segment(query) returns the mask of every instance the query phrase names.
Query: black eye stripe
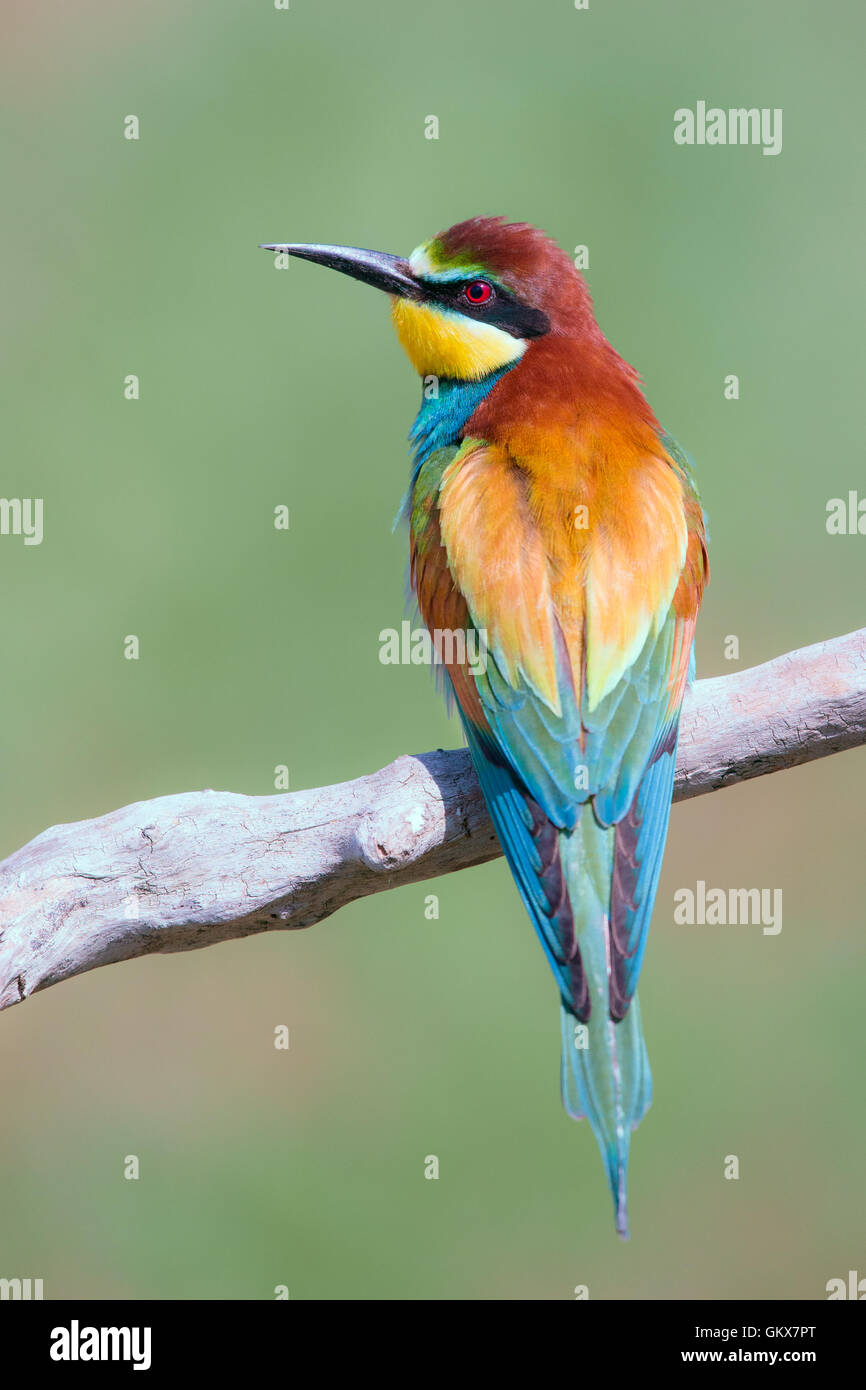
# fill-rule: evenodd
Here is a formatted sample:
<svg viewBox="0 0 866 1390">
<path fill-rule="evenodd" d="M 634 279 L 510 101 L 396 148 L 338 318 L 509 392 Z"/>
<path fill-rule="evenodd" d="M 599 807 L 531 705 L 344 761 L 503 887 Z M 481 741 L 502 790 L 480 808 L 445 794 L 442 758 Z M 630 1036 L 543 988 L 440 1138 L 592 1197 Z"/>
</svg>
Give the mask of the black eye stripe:
<svg viewBox="0 0 866 1390">
<path fill-rule="evenodd" d="M 467 287 L 481 279 L 477 277 L 435 285 L 429 282 L 423 285 L 424 297 L 427 301 L 457 311 L 466 316 L 499 328 L 516 338 L 533 338 L 542 336 L 550 330 L 549 318 L 539 309 L 523 303 L 500 285 L 493 281 L 484 281 L 490 284 L 494 296 L 481 304 L 473 304 L 464 293 Z"/>
</svg>

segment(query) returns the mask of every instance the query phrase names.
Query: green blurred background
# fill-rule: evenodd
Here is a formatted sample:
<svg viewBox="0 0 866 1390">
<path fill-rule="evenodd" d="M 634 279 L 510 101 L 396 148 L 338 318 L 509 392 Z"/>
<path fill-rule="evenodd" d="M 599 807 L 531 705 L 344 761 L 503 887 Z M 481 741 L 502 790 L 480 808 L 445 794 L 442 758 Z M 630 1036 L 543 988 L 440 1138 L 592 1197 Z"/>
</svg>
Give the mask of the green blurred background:
<svg viewBox="0 0 866 1390">
<path fill-rule="evenodd" d="M 587 243 L 597 315 L 612 342 L 641 372 L 658 415 L 694 455 L 710 522 L 713 577 L 698 635 L 698 671 L 718 675 L 863 624 L 864 538 L 826 535 L 825 502 L 863 484 L 862 5 L 781 0 L 554 3 L 312 0 L 125 4 L 29 2 L 4 12 L 6 299 L 2 494 L 46 499 L 44 544 L 0 540 L 0 635 L 5 661 L 0 852 L 9 853 L 48 825 L 95 816 L 135 800 L 208 786 L 266 795 L 282 762 L 295 789 L 349 779 L 407 753 L 460 742 L 423 668 L 381 666 L 377 633 L 402 619 L 406 537 L 389 529 L 407 477 L 405 437 L 420 395 L 377 293 L 299 262 L 278 273 L 260 240 L 328 240 L 402 251 L 464 216 L 495 213 L 539 223 L 566 247 Z M 595 1298 L 823 1297 L 826 1280 L 863 1267 L 866 1106 L 862 1087 L 863 753 L 857 752 L 676 807 L 641 991 L 657 1097 L 632 1146 L 632 1241 L 618 1242 L 594 1138 L 560 1111 L 556 990 L 502 862 L 358 903 L 314 930 L 111 967 L 37 996 L 1 1019 L 0 1276 L 43 1277 L 47 1297 L 266 1298 L 285 1283 L 293 1298 L 568 1299 L 579 1283 Z M 672 112 L 697 102 L 784 108 L 784 149 L 675 147 Z M 711 885 L 783 888 L 784 929 L 674 927 L 672 893 L 701 879 Z M 273 1026 L 291 1027 L 291 1051 L 274 1051 Z M 123 1156 L 140 1156 L 141 1180 L 123 1180 Z M 272 528 L 277 503 L 291 507 L 289 533 Z M 724 400 L 723 377 L 740 375 L 741 400 Z M 140 636 L 141 660 L 122 659 L 127 633 Z M 126 374 L 140 375 L 141 400 L 123 399 Z M 723 1180 L 726 1154 L 740 1156 L 740 1181 Z M 140 117 L 140 141 L 123 139 L 125 115 Z M 440 1181 L 424 1181 L 426 1154 L 439 1155 Z M 440 895 L 439 921 L 424 919 L 425 894 Z M 726 635 L 739 636 L 740 661 L 724 660 Z M 439 142 L 423 138 L 428 114 L 440 118 Z"/>
</svg>

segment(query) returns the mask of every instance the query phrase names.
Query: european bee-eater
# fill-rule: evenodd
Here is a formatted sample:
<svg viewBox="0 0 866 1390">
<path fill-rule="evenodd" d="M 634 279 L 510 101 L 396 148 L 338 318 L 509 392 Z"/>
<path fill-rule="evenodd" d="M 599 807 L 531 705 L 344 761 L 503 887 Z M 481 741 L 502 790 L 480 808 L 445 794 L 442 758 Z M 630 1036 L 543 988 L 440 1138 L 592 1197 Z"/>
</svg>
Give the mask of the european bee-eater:
<svg viewBox="0 0 866 1390">
<path fill-rule="evenodd" d="M 421 614 L 430 632 L 473 632 L 485 647 L 485 667 L 455 658 L 445 663 L 477 775 L 506 859 L 554 974 L 561 999 L 563 1100 L 569 1115 L 589 1118 L 605 1162 L 619 1234 L 627 1235 L 627 1169 L 630 1135 L 651 1102 L 651 1080 L 636 991 L 660 871 L 672 796 L 680 711 L 686 685 L 694 676 L 693 631 L 708 573 L 704 518 L 687 457 L 660 425 L 643 394 L 638 374 L 612 349 L 596 323 L 588 288 L 568 256 L 539 229 L 494 218 L 473 218 L 421 245 L 407 258 L 354 248 L 313 244 L 273 244 L 263 248 L 323 264 L 387 292 L 398 337 L 424 383 L 423 401 L 410 435 L 415 454 L 406 508 L 410 531 L 410 574 Z"/>
</svg>

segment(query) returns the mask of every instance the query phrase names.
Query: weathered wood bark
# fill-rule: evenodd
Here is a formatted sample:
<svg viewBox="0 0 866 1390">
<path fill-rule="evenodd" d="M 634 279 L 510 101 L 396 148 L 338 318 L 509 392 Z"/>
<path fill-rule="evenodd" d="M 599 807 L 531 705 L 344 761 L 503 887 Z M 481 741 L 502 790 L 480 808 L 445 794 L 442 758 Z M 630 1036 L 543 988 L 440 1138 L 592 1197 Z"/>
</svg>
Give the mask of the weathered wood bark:
<svg viewBox="0 0 866 1390">
<path fill-rule="evenodd" d="M 18 1002 L 35 991 L 101 965 L 149 953 L 186 950 L 263 931 L 309 927 L 356 898 L 485 862 L 500 853 L 466 750 L 401 757 L 381 771 L 341 785 L 261 798 L 206 790 L 137 803 L 93 820 L 50 828 L 0 865 L 0 1009 Z M 866 743 L 866 629 L 781 657 L 757 668 L 697 683 L 687 696 L 681 728 L 674 799 L 684 799 Z"/>
</svg>

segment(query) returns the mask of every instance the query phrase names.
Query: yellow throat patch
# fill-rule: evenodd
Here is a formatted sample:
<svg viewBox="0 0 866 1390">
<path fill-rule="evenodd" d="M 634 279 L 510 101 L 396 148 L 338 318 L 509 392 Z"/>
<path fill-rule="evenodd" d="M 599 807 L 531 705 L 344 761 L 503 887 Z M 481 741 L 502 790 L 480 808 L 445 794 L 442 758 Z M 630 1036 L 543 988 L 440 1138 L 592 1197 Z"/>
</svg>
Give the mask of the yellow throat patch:
<svg viewBox="0 0 866 1390">
<path fill-rule="evenodd" d="M 468 380 L 479 379 L 517 360 L 524 352 L 527 343 L 492 325 L 476 321 L 458 313 L 400 298 L 393 298 L 392 303 L 392 317 L 400 342 L 419 375 Z"/>
</svg>

